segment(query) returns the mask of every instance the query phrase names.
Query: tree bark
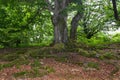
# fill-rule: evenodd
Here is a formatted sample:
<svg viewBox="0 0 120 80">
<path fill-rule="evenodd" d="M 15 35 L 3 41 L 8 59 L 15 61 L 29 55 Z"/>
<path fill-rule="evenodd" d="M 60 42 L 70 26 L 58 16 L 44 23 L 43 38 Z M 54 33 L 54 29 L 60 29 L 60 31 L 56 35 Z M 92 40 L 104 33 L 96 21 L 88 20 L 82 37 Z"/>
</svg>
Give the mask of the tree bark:
<svg viewBox="0 0 120 80">
<path fill-rule="evenodd" d="M 71 22 L 70 37 L 71 40 L 76 40 L 77 36 L 77 28 L 79 24 L 79 21 L 82 17 L 82 13 L 78 12 L 73 18 Z"/>
<path fill-rule="evenodd" d="M 54 41 L 55 45 L 57 43 L 66 43 L 68 41 L 68 37 L 67 24 L 67 14 L 64 14 L 62 13 L 65 8 L 66 8 L 67 4 L 67 0 L 55 0 L 55 5 L 53 14 L 52 18 L 52 22 L 54 27 Z"/>
<path fill-rule="evenodd" d="M 70 40 L 75 41 L 77 38 L 77 28 L 79 24 L 80 19 L 82 19 L 83 13 L 83 9 L 82 0 L 79 0 L 79 2 L 77 4 L 81 6 L 80 10 L 78 10 L 77 14 L 74 16 L 71 22 L 70 36 Z"/>
<path fill-rule="evenodd" d="M 66 18 L 64 17 L 60 14 L 61 15 L 53 15 L 52 20 L 52 22 L 54 26 L 54 43 L 66 43 L 68 40 L 68 33 L 67 29 Z"/>
<path fill-rule="evenodd" d="M 112 0 L 113 7 L 114 15 L 115 19 L 118 20 L 119 20 L 118 12 L 117 9 L 116 0 Z"/>
</svg>

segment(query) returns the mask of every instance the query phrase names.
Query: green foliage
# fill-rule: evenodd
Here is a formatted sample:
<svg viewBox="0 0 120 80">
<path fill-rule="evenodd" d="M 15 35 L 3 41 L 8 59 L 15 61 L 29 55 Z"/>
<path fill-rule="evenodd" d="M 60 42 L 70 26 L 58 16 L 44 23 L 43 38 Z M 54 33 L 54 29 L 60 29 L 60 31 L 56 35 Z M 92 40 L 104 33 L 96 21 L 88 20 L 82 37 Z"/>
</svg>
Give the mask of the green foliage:
<svg viewBox="0 0 120 80">
<path fill-rule="evenodd" d="M 107 47 L 102 45 L 106 44 L 110 44 L 112 41 L 110 37 L 108 37 L 110 36 L 104 33 L 100 32 L 101 33 L 98 33 L 91 38 L 92 39 L 87 39 L 84 35 L 84 34 L 80 36 L 79 40 L 77 40 L 81 43 L 85 43 L 84 44 L 92 47 L 103 48 Z"/>
<path fill-rule="evenodd" d="M 6 1 L 0 0 L 0 34 L 0 48 L 12 47 L 16 47 L 35 46 L 47 46 L 52 42 L 54 33 L 53 31 L 53 27 L 51 19 L 52 14 L 51 11 L 47 10 L 46 9 L 47 3 L 46 5 L 45 0 L 35 0 L 37 1 L 32 0 L 28 1 L 30 0 L 22 1 L 14 0 Z M 108 0 L 103 1 L 95 2 L 94 1 L 89 4 L 86 3 L 86 0 L 83 1 L 79 0 L 69 0 L 72 2 L 62 11 L 61 12 L 66 15 L 69 13 L 73 12 L 73 14 L 67 17 L 72 17 L 75 15 L 76 11 L 83 11 L 84 15 L 79 22 L 79 25 L 80 29 L 78 29 L 78 38 L 77 36 L 78 41 L 84 44 L 95 46 L 99 43 L 100 44 L 109 43 L 109 37 L 104 35 L 101 33 L 96 33 L 104 29 L 109 28 L 105 26 L 104 23 L 108 21 L 109 23 L 106 24 L 110 24 L 114 21 L 112 19 L 114 18 L 113 14 L 112 5 Z M 64 46 L 60 44 L 59 48 L 58 45 L 54 47 L 59 51 L 64 49 Z M 114 42 L 119 42 L 119 36 L 117 37 L 114 36 L 112 40 Z M 72 20 L 68 19 L 68 28 L 70 25 L 70 21 Z M 93 38 L 89 39 L 85 38 L 88 36 L 90 36 Z M 70 43 L 72 48 L 73 47 L 77 45 L 75 44 L 76 45 Z M 120 12 L 119 6 L 120 7 L 119 5 L 118 5 L 118 12 Z M 119 0 L 117 3 L 118 4 L 120 4 Z M 50 6 L 54 6 L 53 4 Z M 50 5 L 52 3 L 51 1 Z"/>
<path fill-rule="evenodd" d="M 0 30 L 0 44 L 1 48 L 6 47 L 19 47 L 25 45 L 29 45 L 31 42 L 30 38 L 31 38 L 35 41 L 33 42 L 32 40 L 32 44 L 37 42 L 38 43 L 49 41 L 50 41 L 52 33 L 52 26 L 50 22 L 50 13 L 46 10 L 42 10 L 42 8 L 46 6 L 44 0 L 40 0 L 35 1 L 27 1 L 29 2 L 23 1 L 19 1 L 21 2 L 15 1 L 4 1 L 8 3 L 5 4 L 3 0 L 0 4 L 2 4 L 0 8 L 0 14 L 1 12 L 0 19 L 0 25 L 1 23 Z M 34 25 L 37 25 L 37 28 L 36 26 L 34 31 L 33 27 Z M 47 31 L 44 31 L 45 30 Z M 48 36 L 50 37 L 47 37 Z"/>
<path fill-rule="evenodd" d="M 120 33 L 119 33 L 115 35 L 111 38 L 113 42 L 120 42 Z"/>
</svg>

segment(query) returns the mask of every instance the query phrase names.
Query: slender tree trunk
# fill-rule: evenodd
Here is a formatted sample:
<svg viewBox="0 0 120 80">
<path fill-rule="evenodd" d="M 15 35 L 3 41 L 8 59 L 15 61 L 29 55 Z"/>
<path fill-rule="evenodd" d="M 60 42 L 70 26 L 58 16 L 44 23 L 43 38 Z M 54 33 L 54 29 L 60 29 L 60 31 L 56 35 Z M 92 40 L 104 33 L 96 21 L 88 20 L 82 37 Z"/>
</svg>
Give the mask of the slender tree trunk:
<svg viewBox="0 0 120 80">
<path fill-rule="evenodd" d="M 80 19 L 82 19 L 83 13 L 84 8 L 83 10 L 82 0 L 80 0 L 78 4 L 78 5 L 82 6 L 81 7 L 80 11 L 79 9 L 77 13 L 73 18 L 71 22 L 70 36 L 70 39 L 74 41 L 77 39 L 77 28 L 79 24 Z"/>
<path fill-rule="evenodd" d="M 79 21 L 82 17 L 82 13 L 78 12 L 73 18 L 71 22 L 70 37 L 71 40 L 76 40 L 77 36 L 77 28 L 79 24 Z"/>
<path fill-rule="evenodd" d="M 113 7 L 114 15 L 115 19 L 118 20 L 119 20 L 118 12 L 117 9 L 116 0 L 112 0 Z"/>
</svg>

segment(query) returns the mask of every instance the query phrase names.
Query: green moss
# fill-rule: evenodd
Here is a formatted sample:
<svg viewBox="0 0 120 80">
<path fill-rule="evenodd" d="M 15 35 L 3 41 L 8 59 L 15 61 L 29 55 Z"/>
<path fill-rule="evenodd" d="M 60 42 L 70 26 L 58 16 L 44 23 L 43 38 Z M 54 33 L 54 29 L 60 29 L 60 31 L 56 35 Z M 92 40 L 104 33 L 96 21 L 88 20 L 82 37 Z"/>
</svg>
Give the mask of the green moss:
<svg viewBox="0 0 120 80">
<path fill-rule="evenodd" d="M 44 68 L 48 73 L 55 72 L 55 71 L 52 67 L 46 66 Z"/>
<path fill-rule="evenodd" d="M 95 57 L 93 58 L 97 57 L 97 52 L 95 51 L 89 51 L 89 57 Z"/>
<path fill-rule="evenodd" d="M 27 71 L 23 71 L 16 73 L 13 74 L 14 77 L 24 77 L 22 78 L 27 77 L 33 78 L 36 77 L 40 77 L 52 72 L 55 72 L 53 68 L 48 66 L 44 66 L 41 64 L 39 59 L 34 59 L 34 61 L 32 62 L 30 66 L 31 66 L 31 70 Z"/>
<path fill-rule="evenodd" d="M 13 76 L 16 77 L 26 78 L 26 77 L 30 78 L 41 77 L 47 74 L 47 72 L 42 72 L 44 71 L 40 72 L 38 69 L 34 69 L 34 70 L 27 71 L 23 71 L 15 73 L 13 73 Z"/>
<path fill-rule="evenodd" d="M 1 60 L 8 61 L 12 61 L 20 57 L 18 56 L 20 55 L 12 54 L 6 54 L 8 55 L 4 55 L 1 59 Z"/>
<path fill-rule="evenodd" d="M 28 51 L 27 54 L 30 56 L 28 57 L 34 58 L 38 58 L 39 57 L 40 59 L 40 52 L 39 54 L 40 50 L 34 50 L 30 51 L 32 50 Z"/>
<path fill-rule="evenodd" d="M 114 54 L 112 53 L 106 52 L 108 53 L 106 53 L 102 55 L 104 59 L 115 59 L 116 58 Z"/>
<path fill-rule="evenodd" d="M 32 67 L 39 67 L 39 69 L 42 65 L 39 60 L 40 59 L 35 59 L 31 64 Z"/>
<path fill-rule="evenodd" d="M 90 56 L 89 52 L 83 49 L 79 48 L 78 49 L 78 53 L 83 56 L 87 57 L 91 57 Z"/>
<path fill-rule="evenodd" d="M 99 64 L 95 62 L 87 62 L 89 63 L 84 63 L 84 66 L 87 68 L 92 68 L 99 69 Z"/>
<path fill-rule="evenodd" d="M 24 76 L 30 72 L 27 71 L 21 71 L 23 72 L 18 72 L 13 74 L 14 77 L 19 77 Z"/>
<path fill-rule="evenodd" d="M 14 60 L 10 62 L 4 64 L 0 64 L 0 70 L 6 68 L 10 67 L 17 66 L 17 67 L 21 65 L 26 64 L 26 65 L 29 64 L 29 60 L 25 59 L 27 60 L 17 59 L 15 60 Z"/>
<path fill-rule="evenodd" d="M 62 57 L 56 57 L 55 60 L 61 62 L 67 62 L 68 60 L 68 58 L 64 56 Z"/>
<path fill-rule="evenodd" d="M 62 43 L 58 43 L 53 46 L 55 50 L 62 51 L 65 49 L 65 45 Z"/>
<path fill-rule="evenodd" d="M 80 47 L 80 43 L 79 45 L 76 41 L 70 40 L 66 45 L 67 49 L 71 49 L 75 48 Z"/>
<path fill-rule="evenodd" d="M 12 53 L 8 53 L 1 55 L 0 54 L 0 59 L 4 61 L 11 61 L 21 58 L 22 55 L 22 57 L 26 56 L 25 53 L 27 51 L 23 50 L 19 50 L 17 51 Z"/>
</svg>

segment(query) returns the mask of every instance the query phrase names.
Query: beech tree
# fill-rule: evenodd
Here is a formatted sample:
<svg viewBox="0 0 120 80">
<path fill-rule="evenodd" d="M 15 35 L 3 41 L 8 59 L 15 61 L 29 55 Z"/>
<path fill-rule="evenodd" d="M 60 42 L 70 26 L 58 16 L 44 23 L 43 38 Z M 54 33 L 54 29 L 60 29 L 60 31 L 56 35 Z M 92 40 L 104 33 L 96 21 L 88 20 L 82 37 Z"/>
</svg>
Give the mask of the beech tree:
<svg viewBox="0 0 120 80">
<path fill-rule="evenodd" d="M 73 3 L 77 5 L 77 6 L 81 6 L 81 0 L 45 0 L 47 4 L 48 9 L 52 12 L 50 13 L 53 13 L 51 20 L 52 18 L 52 23 L 54 27 L 54 43 L 67 43 L 68 41 L 68 33 L 67 24 L 67 20 L 68 14 L 66 10 L 69 6 L 69 5 Z M 75 18 L 74 16 L 71 23 L 71 32 L 70 37 L 71 39 L 75 39 L 76 35 L 77 25 L 78 27 L 78 22 L 81 16 L 81 12 L 79 10 L 76 15 L 75 14 Z"/>
<path fill-rule="evenodd" d="M 46 2 L 48 6 L 48 8 L 53 14 L 51 18 L 52 19 L 52 23 L 54 27 L 54 43 L 63 43 L 67 42 L 68 38 L 67 29 L 67 25 L 66 21 L 67 17 L 67 14 L 62 14 L 62 12 L 66 7 L 68 5 L 68 1 L 67 3 L 68 0 L 57 0 L 51 1 L 53 0 L 49 1 L 51 0 L 46 0 Z"/>
</svg>

